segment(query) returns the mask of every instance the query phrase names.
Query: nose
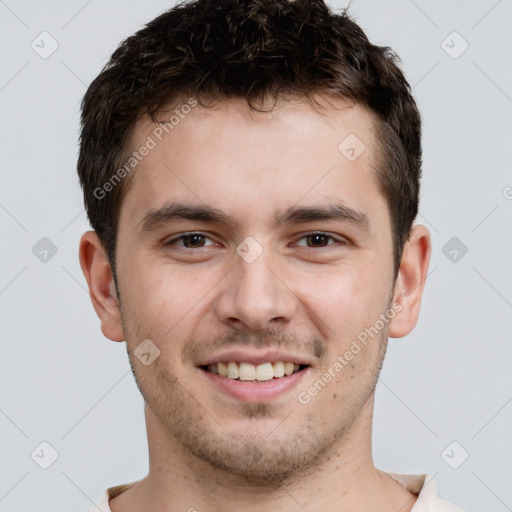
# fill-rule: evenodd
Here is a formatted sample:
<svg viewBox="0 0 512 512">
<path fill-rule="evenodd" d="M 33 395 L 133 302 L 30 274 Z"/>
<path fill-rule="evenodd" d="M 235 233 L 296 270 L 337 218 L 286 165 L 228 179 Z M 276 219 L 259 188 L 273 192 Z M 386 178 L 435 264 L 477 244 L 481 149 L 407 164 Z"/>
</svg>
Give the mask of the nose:
<svg viewBox="0 0 512 512">
<path fill-rule="evenodd" d="M 292 319 L 297 307 L 298 299 L 290 287 L 290 283 L 286 283 L 283 274 L 267 255 L 268 251 L 264 251 L 255 261 L 249 262 L 235 254 L 234 268 L 228 273 L 221 292 L 216 304 L 216 314 L 220 321 L 236 329 L 262 330 L 285 325 Z"/>
</svg>

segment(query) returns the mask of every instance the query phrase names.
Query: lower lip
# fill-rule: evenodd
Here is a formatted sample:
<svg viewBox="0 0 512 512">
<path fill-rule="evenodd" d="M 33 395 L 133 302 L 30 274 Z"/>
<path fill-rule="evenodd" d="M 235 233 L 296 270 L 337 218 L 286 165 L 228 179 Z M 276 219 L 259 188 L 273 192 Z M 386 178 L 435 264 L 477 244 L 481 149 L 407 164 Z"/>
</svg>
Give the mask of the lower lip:
<svg viewBox="0 0 512 512">
<path fill-rule="evenodd" d="M 200 372 L 210 381 L 210 383 L 223 392 L 232 396 L 240 401 L 249 403 L 267 401 L 275 398 L 298 385 L 305 375 L 310 370 L 310 366 L 300 371 L 284 377 L 276 378 L 269 382 L 255 383 L 227 378 L 199 368 Z"/>
</svg>

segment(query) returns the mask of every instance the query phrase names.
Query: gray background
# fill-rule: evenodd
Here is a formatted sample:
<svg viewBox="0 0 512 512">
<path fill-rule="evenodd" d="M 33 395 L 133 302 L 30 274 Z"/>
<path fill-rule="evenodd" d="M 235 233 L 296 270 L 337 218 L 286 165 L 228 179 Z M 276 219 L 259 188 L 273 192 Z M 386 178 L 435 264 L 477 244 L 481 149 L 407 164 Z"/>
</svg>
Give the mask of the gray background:
<svg viewBox="0 0 512 512">
<path fill-rule="evenodd" d="M 1 154 L 0 223 L 1 235 L 0 304 L 2 347 L 0 362 L 0 511 L 82 511 L 92 504 L 105 487 L 137 480 L 147 473 L 147 450 L 142 401 L 129 370 L 125 345 L 103 339 L 77 259 L 78 238 L 88 227 L 76 174 L 79 103 L 86 89 L 121 40 L 173 4 L 165 1 L 70 1 L 28 2 L 0 0 L 0 68 Z M 512 511 L 511 461 L 512 391 L 511 387 L 512 239 L 512 176 L 510 160 L 512 106 L 511 41 L 512 4 L 511 0 L 450 1 L 393 0 L 385 2 L 353 0 L 351 11 L 373 42 L 392 46 L 399 53 L 424 119 L 424 173 L 420 221 L 430 228 L 433 240 L 433 255 L 419 325 L 406 339 L 392 340 L 377 392 L 374 439 L 374 453 L 377 466 L 389 471 L 434 474 L 441 496 L 470 511 Z M 44 60 L 31 46 L 32 41 L 42 47 L 40 33 L 46 30 L 59 45 L 55 52 Z M 51 450 L 39 444 L 46 440 L 59 455 L 47 470 L 39 466 L 52 463 Z M 329 4 L 336 9 L 347 4 L 336 1 Z M 45 39 L 44 49 L 51 49 L 51 39 Z M 58 251 L 53 252 L 44 237 L 48 238 Z"/>
</svg>

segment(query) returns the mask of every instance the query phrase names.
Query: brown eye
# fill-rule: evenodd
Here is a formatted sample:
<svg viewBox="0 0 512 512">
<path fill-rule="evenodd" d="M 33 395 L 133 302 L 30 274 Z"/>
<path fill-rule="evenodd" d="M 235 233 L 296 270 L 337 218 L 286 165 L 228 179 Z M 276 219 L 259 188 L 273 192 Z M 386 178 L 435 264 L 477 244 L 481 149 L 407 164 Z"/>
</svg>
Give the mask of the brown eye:
<svg viewBox="0 0 512 512">
<path fill-rule="evenodd" d="M 192 235 L 191 235 L 184 237 L 183 238 L 183 243 L 185 247 L 190 248 L 202 247 L 204 246 L 205 238 L 204 236 L 196 234 Z"/>
<path fill-rule="evenodd" d="M 182 248 L 193 249 L 202 248 L 210 245 L 214 245 L 212 241 L 206 236 L 199 233 L 190 233 L 192 234 L 182 235 L 173 239 L 168 242 L 169 245 L 175 245 Z"/>
<path fill-rule="evenodd" d="M 308 248 L 321 248 L 333 245 L 335 245 L 335 243 L 342 244 L 344 243 L 343 240 L 337 240 L 332 236 L 322 232 L 315 233 L 310 233 L 303 236 L 299 241 L 297 245 Z"/>
<path fill-rule="evenodd" d="M 322 234 L 314 234 L 306 237 L 307 242 L 309 247 L 323 247 L 329 245 L 329 241 L 332 237 Z"/>
</svg>

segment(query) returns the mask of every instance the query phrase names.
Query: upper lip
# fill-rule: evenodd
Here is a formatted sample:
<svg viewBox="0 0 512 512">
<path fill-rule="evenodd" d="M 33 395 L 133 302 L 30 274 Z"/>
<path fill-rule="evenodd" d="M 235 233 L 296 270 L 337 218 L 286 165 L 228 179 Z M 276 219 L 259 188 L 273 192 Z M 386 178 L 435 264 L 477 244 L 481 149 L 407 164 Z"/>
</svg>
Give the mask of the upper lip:
<svg viewBox="0 0 512 512">
<path fill-rule="evenodd" d="M 271 351 L 260 352 L 237 349 L 234 349 L 229 351 L 223 352 L 216 355 L 210 355 L 198 361 L 196 366 L 205 366 L 211 364 L 215 364 L 219 362 L 227 362 L 231 361 L 240 362 L 247 362 L 256 365 L 268 362 L 275 362 L 279 361 L 286 362 L 292 362 L 301 365 L 311 365 L 312 363 L 311 358 L 305 357 L 298 354 L 291 354 L 283 352 Z"/>
</svg>

